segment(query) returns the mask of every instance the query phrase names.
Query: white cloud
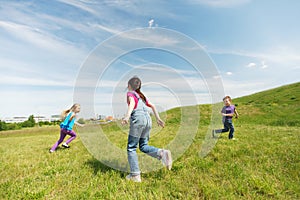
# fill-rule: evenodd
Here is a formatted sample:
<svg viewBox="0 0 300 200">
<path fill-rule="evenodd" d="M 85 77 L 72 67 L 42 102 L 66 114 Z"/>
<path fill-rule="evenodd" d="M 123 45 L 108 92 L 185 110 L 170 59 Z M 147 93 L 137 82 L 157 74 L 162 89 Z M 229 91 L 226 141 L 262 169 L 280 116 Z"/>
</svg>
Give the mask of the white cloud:
<svg viewBox="0 0 300 200">
<path fill-rule="evenodd" d="M 261 66 L 262 69 L 268 68 L 268 65 L 265 64 L 265 61 L 262 61 Z"/>
<path fill-rule="evenodd" d="M 226 75 L 230 76 L 231 75 L 234 73 L 230 72 L 226 72 Z"/>
<path fill-rule="evenodd" d="M 152 20 L 149 20 L 148 25 L 149 28 L 153 28 L 152 27 L 154 23 L 154 19 L 150 19 Z"/>
<path fill-rule="evenodd" d="M 247 67 L 252 68 L 256 67 L 256 63 L 255 63 L 252 62 L 248 64 Z"/>
<path fill-rule="evenodd" d="M 252 62 L 248 64 L 247 67 L 250 68 L 254 68 L 258 66 L 256 63 Z M 268 68 L 268 65 L 265 64 L 265 61 L 261 61 L 261 65 L 259 67 L 263 69 Z"/>
</svg>

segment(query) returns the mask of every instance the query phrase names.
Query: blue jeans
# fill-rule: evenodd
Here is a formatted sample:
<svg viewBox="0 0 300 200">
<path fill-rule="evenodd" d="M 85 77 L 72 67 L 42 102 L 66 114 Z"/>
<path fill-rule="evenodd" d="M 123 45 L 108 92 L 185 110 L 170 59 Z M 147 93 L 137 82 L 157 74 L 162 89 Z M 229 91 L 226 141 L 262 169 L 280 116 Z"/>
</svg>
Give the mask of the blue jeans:
<svg viewBox="0 0 300 200">
<path fill-rule="evenodd" d="M 161 158 L 158 154 L 160 150 L 158 148 L 151 146 L 148 145 L 149 137 L 152 124 L 151 119 L 149 115 L 133 113 L 131 117 L 130 124 L 130 130 L 129 132 L 127 148 L 128 160 L 130 167 L 130 173 L 133 175 L 139 175 L 140 171 L 138 161 L 138 157 L 136 151 L 136 150 L 139 144 L 139 149 L 144 153 L 155 158 L 159 159 Z"/>
<path fill-rule="evenodd" d="M 224 128 L 222 129 L 215 130 L 216 133 L 221 133 L 230 131 L 229 132 L 228 138 L 231 139 L 234 137 L 234 127 L 232 121 L 232 119 L 225 119 L 224 124 Z"/>
</svg>

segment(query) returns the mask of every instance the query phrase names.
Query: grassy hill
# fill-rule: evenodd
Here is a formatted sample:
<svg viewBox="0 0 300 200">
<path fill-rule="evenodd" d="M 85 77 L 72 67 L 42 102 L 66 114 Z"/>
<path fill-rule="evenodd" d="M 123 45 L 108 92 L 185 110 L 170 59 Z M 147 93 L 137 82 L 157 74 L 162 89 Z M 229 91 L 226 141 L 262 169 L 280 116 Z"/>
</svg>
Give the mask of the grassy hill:
<svg viewBox="0 0 300 200">
<path fill-rule="evenodd" d="M 235 101 L 241 109 L 247 115 L 252 117 L 246 120 L 249 122 L 253 122 L 261 124 L 265 124 L 279 126 L 285 125 L 290 126 L 300 126 L 300 81 L 298 83 L 287 85 L 277 88 L 261 92 L 251 95 L 235 99 Z"/>
<path fill-rule="evenodd" d="M 198 156 L 210 127 L 211 111 L 211 105 L 201 105 L 187 108 L 192 112 L 199 109 L 201 114 L 197 131 L 192 143 L 182 156 L 174 162 L 172 171 L 160 170 L 148 173 L 142 174 L 142 183 L 138 184 L 126 181 L 125 177 L 127 173 L 118 171 L 104 165 L 92 156 L 83 144 L 84 135 L 78 129 L 79 137 L 71 143 L 71 149 L 60 148 L 54 153 L 49 155 L 48 150 L 59 137 L 59 127 L 30 128 L 21 130 L 0 132 L 0 199 L 300 199 L 300 178 L 299 174 L 300 164 L 300 139 L 299 116 L 300 82 L 251 95 L 239 98 L 233 100 L 237 107 L 241 117 L 234 121 L 236 129 L 235 136 L 238 140 L 232 141 L 227 139 L 227 133 L 223 134 L 218 140 L 212 139 L 216 144 L 206 157 Z M 165 147 L 173 140 L 181 126 L 182 118 L 182 108 L 176 108 L 161 114 L 166 121 L 166 128 L 160 129 L 154 124 L 150 144 L 160 147 Z M 101 126 L 109 141 L 125 151 L 127 139 L 126 131 L 128 127 L 120 127 L 117 122 Z"/>
</svg>

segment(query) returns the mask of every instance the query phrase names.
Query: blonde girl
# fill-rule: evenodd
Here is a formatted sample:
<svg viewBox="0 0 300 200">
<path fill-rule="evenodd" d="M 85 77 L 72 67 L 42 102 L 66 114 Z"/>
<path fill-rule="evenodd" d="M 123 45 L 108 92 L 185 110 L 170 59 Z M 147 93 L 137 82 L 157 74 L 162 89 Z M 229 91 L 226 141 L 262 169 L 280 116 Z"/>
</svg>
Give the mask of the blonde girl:
<svg viewBox="0 0 300 200">
<path fill-rule="evenodd" d="M 68 148 L 70 147 L 69 144 L 72 141 L 76 138 L 76 134 L 75 131 L 72 130 L 74 125 L 75 124 L 79 126 L 84 126 L 80 124 L 76 122 L 75 123 L 76 118 L 76 114 L 80 112 L 80 104 L 73 104 L 71 108 L 63 111 L 61 115 L 63 121 L 60 125 L 60 136 L 59 140 L 55 143 L 49 151 L 50 151 L 50 153 L 54 152 L 58 146 L 59 145 L 62 143 L 67 135 L 70 135 L 70 137 L 66 142 L 62 144 L 63 147 Z"/>
</svg>

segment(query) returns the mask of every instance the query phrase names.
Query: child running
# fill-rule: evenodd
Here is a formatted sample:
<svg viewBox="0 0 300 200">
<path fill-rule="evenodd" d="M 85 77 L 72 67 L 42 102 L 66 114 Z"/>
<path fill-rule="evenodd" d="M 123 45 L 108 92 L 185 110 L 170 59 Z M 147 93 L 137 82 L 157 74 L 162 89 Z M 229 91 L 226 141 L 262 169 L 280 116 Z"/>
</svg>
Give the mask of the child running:
<svg viewBox="0 0 300 200">
<path fill-rule="evenodd" d="M 82 127 L 84 125 L 78 124 L 80 123 L 75 122 L 76 118 L 76 114 L 80 112 L 80 105 L 78 104 L 74 104 L 70 109 L 66 110 L 63 111 L 61 115 L 63 121 L 60 125 L 60 136 L 59 140 L 55 143 L 49 151 L 51 153 L 53 153 L 56 149 L 64 140 L 66 136 L 66 135 L 70 135 L 70 137 L 66 142 L 62 144 L 63 147 L 68 148 L 70 147 L 69 144 L 72 141 L 76 138 L 76 134 L 75 131 L 72 130 L 74 125 L 75 124 Z"/>
<path fill-rule="evenodd" d="M 224 106 L 221 111 L 222 117 L 223 115 L 222 121 L 224 125 L 224 127 L 223 129 L 213 130 L 212 132 L 212 136 L 215 137 L 215 134 L 220 133 L 227 132 L 229 131 L 228 139 L 235 140 L 234 135 L 234 127 L 232 121 L 232 119 L 235 113 L 236 119 L 239 116 L 237 111 L 234 105 L 230 104 L 232 103 L 231 97 L 229 96 L 227 96 L 223 98 Z"/>
<path fill-rule="evenodd" d="M 126 176 L 126 180 L 131 180 L 135 182 L 141 182 L 140 170 L 139 167 L 137 154 L 136 152 L 138 145 L 140 150 L 150 156 L 162 161 L 163 165 L 167 167 L 168 170 L 171 170 L 172 164 L 172 159 L 170 150 L 165 150 L 150 146 L 148 144 L 150 132 L 152 126 L 152 122 L 147 107 L 151 108 L 154 114 L 156 119 L 159 126 L 164 127 L 165 123 L 160 118 L 155 106 L 151 103 L 148 100 L 142 92 L 140 91 L 141 87 L 141 80 L 135 76 L 128 81 L 128 87 L 127 98 L 128 108 L 126 116 L 122 119 L 122 124 L 127 124 L 130 118 L 130 128 L 128 138 L 127 150 L 128 156 L 128 160 L 130 167 L 130 174 Z"/>
</svg>

